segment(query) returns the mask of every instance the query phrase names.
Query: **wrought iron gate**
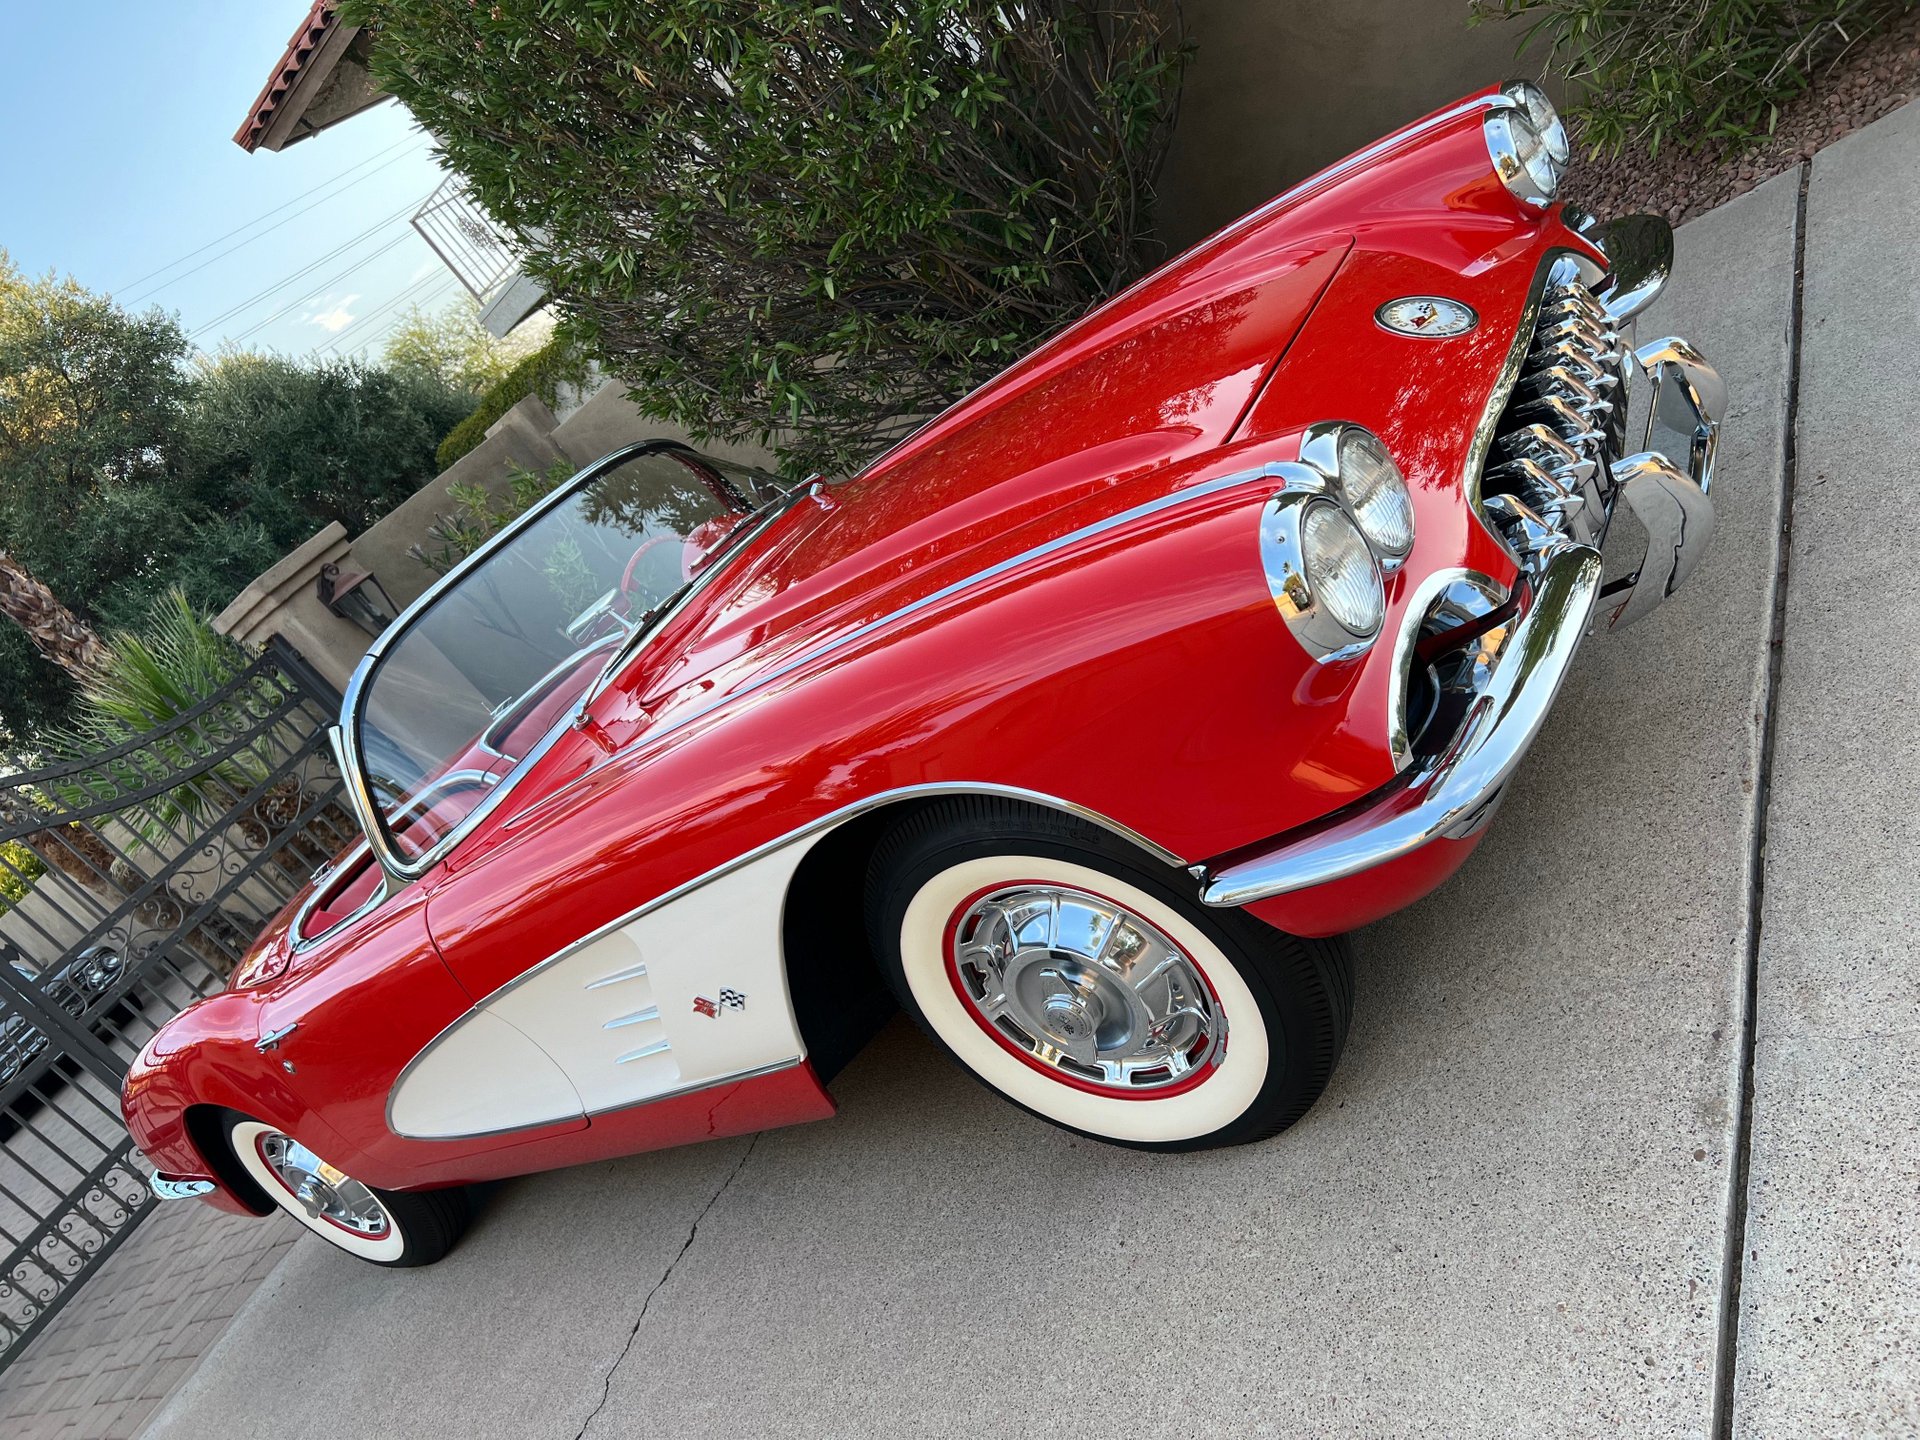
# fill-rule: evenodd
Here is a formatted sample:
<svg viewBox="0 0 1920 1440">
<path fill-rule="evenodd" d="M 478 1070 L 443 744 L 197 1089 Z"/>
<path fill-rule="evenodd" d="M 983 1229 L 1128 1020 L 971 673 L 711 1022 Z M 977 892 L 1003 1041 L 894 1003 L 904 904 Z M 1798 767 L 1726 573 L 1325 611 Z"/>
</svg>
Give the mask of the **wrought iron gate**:
<svg viewBox="0 0 1920 1440">
<path fill-rule="evenodd" d="M 144 735 L 74 763 L 0 776 L 0 1257 L 0 1369 L 5 1366 L 156 1204 L 120 1117 L 118 1096 L 128 1065 L 157 1027 L 194 999 L 218 991 L 258 930 L 354 833 L 324 733 L 337 714 L 338 698 L 295 652 L 277 643 L 217 693 Z"/>
</svg>

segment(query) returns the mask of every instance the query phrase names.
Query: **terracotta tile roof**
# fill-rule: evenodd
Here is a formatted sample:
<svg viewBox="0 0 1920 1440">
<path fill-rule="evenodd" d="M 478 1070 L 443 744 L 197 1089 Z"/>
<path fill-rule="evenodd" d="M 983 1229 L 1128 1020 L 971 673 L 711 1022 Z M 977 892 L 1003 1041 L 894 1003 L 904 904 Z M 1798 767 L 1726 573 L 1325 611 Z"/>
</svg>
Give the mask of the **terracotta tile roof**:
<svg viewBox="0 0 1920 1440">
<path fill-rule="evenodd" d="M 283 55 L 250 110 L 247 119 L 233 137 L 235 143 L 251 153 L 256 150 L 270 123 L 278 106 L 296 82 L 303 67 L 317 50 L 336 21 L 336 0 L 315 0 L 307 14 L 293 34 Z"/>
</svg>

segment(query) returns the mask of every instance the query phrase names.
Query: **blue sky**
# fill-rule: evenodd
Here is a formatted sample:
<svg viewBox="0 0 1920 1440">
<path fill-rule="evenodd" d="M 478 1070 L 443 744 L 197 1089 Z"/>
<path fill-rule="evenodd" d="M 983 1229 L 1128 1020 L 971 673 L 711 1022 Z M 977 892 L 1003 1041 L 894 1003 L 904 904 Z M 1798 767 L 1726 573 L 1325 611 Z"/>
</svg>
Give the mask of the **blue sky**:
<svg viewBox="0 0 1920 1440">
<path fill-rule="evenodd" d="M 378 352 L 382 331 L 413 302 L 435 310 L 463 294 L 406 219 L 442 178 L 424 137 L 403 108 L 390 102 L 279 152 L 247 154 L 231 138 L 308 7 L 308 0 L 145 0 L 0 0 L 0 245 L 29 274 L 55 270 L 140 310 L 154 304 L 177 313 L 196 344 L 211 351 L 225 341 L 292 354 Z"/>
</svg>

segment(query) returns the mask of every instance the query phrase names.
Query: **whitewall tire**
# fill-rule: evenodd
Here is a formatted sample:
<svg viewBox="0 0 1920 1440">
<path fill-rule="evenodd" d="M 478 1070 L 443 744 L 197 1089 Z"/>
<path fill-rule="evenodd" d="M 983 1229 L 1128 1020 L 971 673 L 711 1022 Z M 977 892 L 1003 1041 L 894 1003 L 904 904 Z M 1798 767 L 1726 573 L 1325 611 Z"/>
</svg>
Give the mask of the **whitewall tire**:
<svg viewBox="0 0 1920 1440">
<path fill-rule="evenodd" d="M 904 1006 L 955 1060 L 989 1088 L 1045 1120 L 1095 1138 L 1140 1148 L 1186 1150 L 1259 1140 L 1295 1122 L 1324 1089 L 1344 1039 L 1351 1008 L 1351 971 L 1344 943 L 1288 937 L 1237 911 L 1209 910 L 1193 896 L 1190 878 L 1077 818 L 993 798 L 957 797 L 916 812 L 882 839 L 869 872 L 868 929 L 881 966 Z"/>
<path fill-rule="evenodd" d="M 458 1189 L 412 1193 L 382 1191 L 352 1179 L 285 1132 L 246 1117 L 233 1116 L 228 1123 L 228 1140 L 237 1163 L 274 1204 L 309 1230 L 350 1255 L 383 1266 L 408 1267 L 429 1264 L 445 1255 L 463 1232 L 469 1216 L 466 1194 Z"/>
</svg>

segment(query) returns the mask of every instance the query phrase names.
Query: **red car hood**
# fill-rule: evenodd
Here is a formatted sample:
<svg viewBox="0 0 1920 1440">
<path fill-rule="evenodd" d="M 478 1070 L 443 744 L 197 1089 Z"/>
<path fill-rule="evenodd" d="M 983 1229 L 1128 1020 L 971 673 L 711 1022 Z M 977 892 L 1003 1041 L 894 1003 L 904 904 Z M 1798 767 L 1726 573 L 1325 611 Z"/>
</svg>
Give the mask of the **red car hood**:
<svg viewBox="0 0 1920 1440">
<path fill-rule="evenodd" d="M 695 606 L 661 632 L 631 679 L 656 722 L 683 700 L 698 703 L 822 637 L 896 609 L 961 573 L 986 567 L 1032 539 L 1028 526 L 1064 528 L 1138 501 L 1133 484 L 1174 463 L 1213 449 L 1228 438 L 1334 275 L 1352 243 L 1345 234 L 1247 246 L 1228 263 L 1197 255 L 1184 257 L 1092 313 L 949 410 L 862 473 L 799 504 Z"/>
</svg>

